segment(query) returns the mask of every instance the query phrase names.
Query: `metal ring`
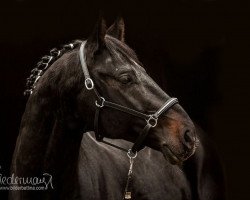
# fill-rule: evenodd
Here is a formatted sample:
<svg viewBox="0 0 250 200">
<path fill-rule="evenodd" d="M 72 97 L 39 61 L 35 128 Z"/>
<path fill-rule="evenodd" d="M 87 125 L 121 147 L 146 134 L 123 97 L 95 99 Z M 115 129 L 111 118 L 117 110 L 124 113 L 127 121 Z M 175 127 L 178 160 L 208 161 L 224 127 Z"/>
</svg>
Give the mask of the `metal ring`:
<svg viewBox="0 0 250 200">
<path fill-rule="evenodd" d="M 94 84 L 91 78 L 86 78 L 85 81 L 85 86 L 87 90 L 92 90 L 94 88 Z"/>
<path fill-rule="evenodd" d="M 137 152 L 133 153 L 132 150 L 133 149 L 129 149 L 127 153 L 127 155 L 128 157 L 133 159 L 137 157 Z"/>
<path fill-rule="evenodd" d="M 151 125 L 151 127 L 155 127 L 157 124 L 157 120 L 159 119 L 153 116 L 154 115 L 149 115 L 149 118 L 146 120 L 147 124 Z"/>
<path fill-rule="evenodd" d="M 101 97 L 100 96 L 101 101 L 102 99 L 101 104 L 97 104 L 99 103 L 96 101 L 95 102 L 96 106 L 100 108 L 104 107 L 105 98 Z"/>
</svg>

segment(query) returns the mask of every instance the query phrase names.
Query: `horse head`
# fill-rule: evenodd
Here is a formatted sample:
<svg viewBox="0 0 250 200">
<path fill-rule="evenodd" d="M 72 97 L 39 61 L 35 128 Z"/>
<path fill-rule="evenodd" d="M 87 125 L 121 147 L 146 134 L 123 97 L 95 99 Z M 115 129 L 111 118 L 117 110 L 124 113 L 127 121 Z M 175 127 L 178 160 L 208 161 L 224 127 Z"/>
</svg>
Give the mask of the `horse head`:
<svg viewBox="0 0 250 200">
<path fill-rule="evenodd" d="M 92 34 L 87 40 L 83 51 L 87 67 L 94 84 L 95 89 L 107 100 L 138 111 L 142 113 L 150 114 L 155 112 L 170 98 L 147 73 L 133 50 L 124 43 L 124 23 L 122 18 L 119 18 L 111 27 L 107 29 L 104 20 L 100 20 Z M 155 127 L 150 129 L 149 133 L 143 142 L 147 146 L 162 152 L 166 158 L 172 163 L 178 163 L 183 161 L 190 157 L 194 152 L 198 141 L 196 136 L 194 124 L 188 115 L 179 104 L 175 104 L 168 111 L 163 113 L 159 118 Z M 145 120 L 121 111 L 118 109 L 103 108 L 100 114 L 99 129 L 105 137 L 116 139 L 125 139 L 134 143 L 145 125 Z M 78 94 L 77 101 L 77 108 L 80 114 L 89 124 L 93 123 L 94 110 L 96 105 L 94 103 L 96 100 L 94 92 L 89 91 L 83 86 Z M 87 109 L 91 110 L 90 117 L 86 118 Z M 79 71 L 81 67 L 79 63 Z M 83 74 L 82 70 L 80 73 Z"/>
</svg>

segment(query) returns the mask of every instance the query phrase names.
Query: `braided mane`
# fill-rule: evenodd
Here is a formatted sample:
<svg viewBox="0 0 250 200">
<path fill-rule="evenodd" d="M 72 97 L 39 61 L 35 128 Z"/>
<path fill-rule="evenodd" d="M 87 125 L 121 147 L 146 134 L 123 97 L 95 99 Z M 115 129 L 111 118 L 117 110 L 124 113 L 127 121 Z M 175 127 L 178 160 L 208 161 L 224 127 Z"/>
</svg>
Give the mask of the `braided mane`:
<svg viewBox="0 0 250 200">
<path fill-rule="evenodd" d="M 63 45 L 61 49 L 54 48 L 50 50 L 50 55 L 46 55 L 42 57 L 40 61 L 37 63 L 36 67 L 31 70 L 31 74 L 30 75 L 26 80 L 26 87 L 24 93 L 25 96 L 27 96 L 31 95 L 39 79 L 51 65 L 65 53 L 71 50 L 72 50 L 81 44 L 83 42 L 80 40 L 76 40 L 71 43 L 64 45 Z"/>
<path fill-rule="evenodd" d="M 65 53 L 79 46 L 83 42 L 80 40 L 76 40 L 71 43 L 62 46 L 60 50 L 56 48 L 51 49 L 50 51 L 50 55 L 46 55 L 42 57 L 40 61 L 37 64 L 35 68 L 31 70 L 31 74 L 30 75 L 27 79 L 26 86 L 26 88 L 23 95 L 27 96 L 31 95 L 36 85 L 40 78 L 51 65 Z M 143 66 L 142 65 L 138 59 L 136 53 L 125 44 L 114 38 L 108 35 L 105 39 L 105 43 L 107 48 L 110 53 L 110 54 L 115 60 L 119 60 L 121 59 L 126 61 L 127 62 L 131 62 L 131 58 L 135 61 L 141 66 Z M 117 56 L 119 55 L 123 55 L 123 57 Z"/>
</svg>

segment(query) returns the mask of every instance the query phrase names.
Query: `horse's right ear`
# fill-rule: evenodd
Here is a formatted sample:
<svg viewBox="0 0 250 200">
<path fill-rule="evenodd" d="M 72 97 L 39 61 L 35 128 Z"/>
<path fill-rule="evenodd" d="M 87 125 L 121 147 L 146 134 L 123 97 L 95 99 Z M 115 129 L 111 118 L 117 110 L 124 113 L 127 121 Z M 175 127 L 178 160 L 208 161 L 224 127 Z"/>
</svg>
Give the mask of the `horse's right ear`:
<svg viewBox="0 0 250 200">
<path fill-rule="evenodd" d="M 93 59 L 94 55 L 98 53 L 104 45 L 104 40 L 106 32 L 106 25 L 105 20 L 101 17 L 100 17 L 94 29 L 94 30 L 87 40 L 85 48 L 85 51 L 87 55 L 87 58 L 89 58 Z"/>
</svg>

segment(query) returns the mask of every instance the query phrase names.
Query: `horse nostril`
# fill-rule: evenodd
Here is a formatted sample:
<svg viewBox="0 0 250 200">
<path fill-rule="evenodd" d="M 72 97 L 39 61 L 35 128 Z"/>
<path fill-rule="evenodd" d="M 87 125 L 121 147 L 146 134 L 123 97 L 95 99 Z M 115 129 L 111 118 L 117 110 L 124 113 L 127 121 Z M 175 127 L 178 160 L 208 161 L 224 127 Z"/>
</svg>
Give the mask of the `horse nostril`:
<svg viewBox="0 0 250 200">
<path fill-rule="evenodd" d="M 194 133 L 190 130 L 185 130 L 183 138 L 183 143 L 185 147 L 189 150 L 191 150 L 193 147 L 195 142 L 195 138 Z"/>
</svg>

